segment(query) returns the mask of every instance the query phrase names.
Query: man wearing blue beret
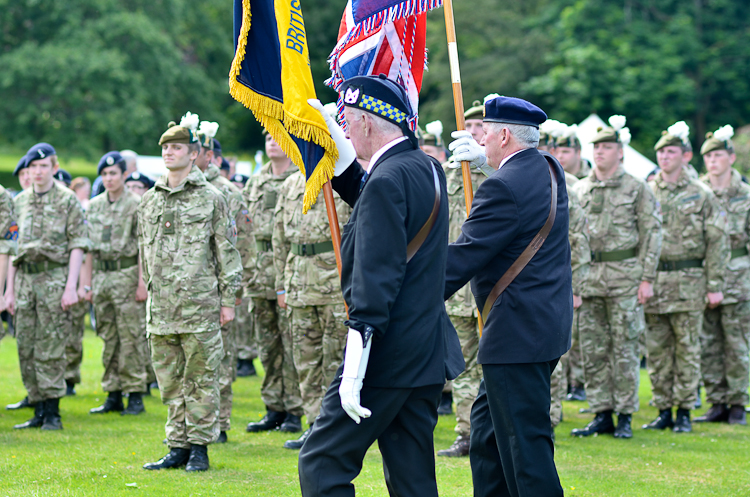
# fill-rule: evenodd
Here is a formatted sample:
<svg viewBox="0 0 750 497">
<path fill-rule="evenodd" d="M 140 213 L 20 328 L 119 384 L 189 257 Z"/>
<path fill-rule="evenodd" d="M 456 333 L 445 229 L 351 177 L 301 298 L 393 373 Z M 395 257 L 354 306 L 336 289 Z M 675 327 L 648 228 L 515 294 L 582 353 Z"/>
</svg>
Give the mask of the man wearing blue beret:
<svg viewBox="0 0 750 497">
<path fill-rule="evenodd" d="M 538 152 L 539 125 L 546 120 L 546 114 L 536 106 L 519 98 L 497 97 L 485 102 L 483 150 L 467 131 L 454 133 L 455 142 L 451 144 L 456 161 L 466 160 L 483 170 L 489 165 L 494 171 L 477 189 L 470 214 L 457 241 L 449 246 L 445 290 L 446 300 L 470 280 L 477 307 L 482 311 L 484 326 L 477 358 L 483 369 L 483 380 L 471 414 L 470 456 L 475 496 L 563 496 L 553 457 L 554 448 L 550 422 L 550 377 L 560 358 L 570 348 L 573 305 L 570 247 L 568 241 L 568 198 L 563 168 L 552 156 Z"/>
</svg>

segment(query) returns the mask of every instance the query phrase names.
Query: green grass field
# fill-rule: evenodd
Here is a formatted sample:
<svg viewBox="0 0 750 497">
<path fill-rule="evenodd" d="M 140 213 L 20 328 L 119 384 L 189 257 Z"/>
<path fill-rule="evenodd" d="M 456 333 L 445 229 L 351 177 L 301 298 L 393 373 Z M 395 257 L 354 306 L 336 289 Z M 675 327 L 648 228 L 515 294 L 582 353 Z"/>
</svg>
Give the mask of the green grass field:
<svg viewBox="0 0 750 497">
<path fill-rule="evenodd" d="M 140 469 L 145 462 L 156 460 L 167 452 L 163 442 L 166 411 L 157 394 L 145 400 L 147 414 L 123 418 L 116 414 L 92 416 L 87 411 L 105 400 L 99 384 L 101 341 L 88 329 L 84 341 L 83 383 L 77 387 L 78 395 L 61 400 L 64 431 L 12 430 L 12 426 L 31 417 L 32 410 L 10 411 L 0 410 L 0 496 L 98 496 L 141 495 L 282 497 L 299 495 L 296 466 L 298 454 L 280 447 L 289 436 L 279 433 L 249 434 L 244 431 L 245 423 L 261 418 L 265 409 L 259 397 L 260 377 L 240 378 L 235 384 L 235 400 L 229 444 L 210 447 L 211 470 L 203 474 L 188 474 L 181 470 L 150 472 Z M 564 421 L 557 429 L 556 459 L 562 483 L 567 496 L 750 496 L 750 428 L 697 424 L 693 434 L 651 433 L 636 428 L 633 440 L 620 441 L 607 436 L 573 440 L 569 435 L 571 429 L 585 424 L 592 416 L 578 413 L 581 403 L 565 403 Z M 25 394 L 19 375 L 15 339 L 6 336 L 0 343 L 0 406 L 22 399 Z M 469 460 L 436 458 L 440 496 L 472 496 Z M 358 496 L 387 496 L 383 481 L 381 459 L 376 446 L 368 453 L 362 474 L 355 482 Z M 651 390 L 646 373 L 642 373 L 641 411 L 634 416 L 634 427 L 650 421 L 657 412 L 647 405 Z M 435 434 L 436 449 L 448 447 L 454 438 L 454 418 L 441 416 Z"/>
</svg>

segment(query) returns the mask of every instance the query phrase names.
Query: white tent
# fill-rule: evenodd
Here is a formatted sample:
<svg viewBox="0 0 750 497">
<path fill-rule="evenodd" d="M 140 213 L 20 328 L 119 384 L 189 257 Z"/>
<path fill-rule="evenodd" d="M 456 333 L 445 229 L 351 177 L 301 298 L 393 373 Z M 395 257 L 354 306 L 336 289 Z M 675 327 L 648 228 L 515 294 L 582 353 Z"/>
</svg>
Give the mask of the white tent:
<svg viewBox="0 0 750 497">
<path fill-rule="evenodd" d="M 582 156 L 594 164 L 593 157 L 593 145 L 591 141 L 597 132 L 597 128 L 608 126 L 597 114 L 592 114 L 579 124 L 577 134 L 582 146 Z M 634 176 L 645 179 L 649 173 L 655 169 L 657 165 L 634 149 L 627 144 L 624 148 L 624 167 L 626 171 Z"/>
</svg>

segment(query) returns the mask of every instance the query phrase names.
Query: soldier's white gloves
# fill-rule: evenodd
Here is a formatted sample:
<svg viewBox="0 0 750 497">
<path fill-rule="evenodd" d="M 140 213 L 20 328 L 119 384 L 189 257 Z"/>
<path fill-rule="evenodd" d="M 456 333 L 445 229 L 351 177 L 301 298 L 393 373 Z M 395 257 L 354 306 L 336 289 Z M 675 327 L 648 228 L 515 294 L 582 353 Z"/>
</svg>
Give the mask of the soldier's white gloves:
<svg viewBox="0 0 750 497">
<path fill-rule="evenodd" d="M 461 131 L 455 131 L 450 135 L 455 139 L 449 145 L 449 150 L 453 153 L 451 158 L 455 165 L 448 166 L 454 168 L 460 167 L 460 162 L 465 161 L 469 162 L 470 166 L 482 172 L 485 176 L 489 176 L 495 172 L 495 169 L 488 165 L 486 160 L 485 147 L 479 145 L 468 131 L 463 130 Z"/>
<path fill-rule="evenodd" d="M 353 163 L 356 158 L 356 152 L 350 140 L 346 138 L 344 130 L 339 126 L 325 109 L 321 102 L 316 99 L 308 99 L 309 105 L 321 113 L 324 120 L 333 140 L 336 144 L 339 153 L 339 157 L 335 164 L 334 176 L 339 176 Z"/>
<path fill-rule="evenodd" d="M 350 328 L 348 332 L 343 372 L 339 388 L 339 393 L 342 407 L 349 416 L 359 425 L 361 418 L 369 418 L 372 412 L 360 405 L 360 393 L 368 362 L 372 340 L 371 336 L 367 336 L 366 343 L 363 343 L 362 334 L 358 331 Z"/>
</svg>

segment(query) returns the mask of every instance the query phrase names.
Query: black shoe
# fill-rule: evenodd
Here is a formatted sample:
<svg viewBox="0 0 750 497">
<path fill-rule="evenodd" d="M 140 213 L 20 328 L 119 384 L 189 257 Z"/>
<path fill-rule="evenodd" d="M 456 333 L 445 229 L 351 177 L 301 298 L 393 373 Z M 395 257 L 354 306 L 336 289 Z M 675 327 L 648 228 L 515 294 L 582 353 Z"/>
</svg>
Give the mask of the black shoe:
<svg viewBox="0 0 750 497">
<path fill-rule="evenodd" d="M 437 453 L 438 456 L 449 457 L 465 457 L 469 455 L 470 439 L 466 437 L 459 435 L 451 446 L 447 449 L 439 450 Z"/>
<path fill-rule="evenodd" d="M 616 438 L 629 439 L 633 437 L 631 422 L 632 414 L 624 414 L 620 413 L 622 414 L 618 414 L 618 423 L 613 436 Z"/>
<path fill-rule="evenodd" d="M 672 418 L 672 413 L 671 409 L 664 409 L 659 411 L 659 415 L 651 422 L 642 426 L 642 429 L 658 430 L 662 430 L 674 427 L 674 424 Z"/>
<path fill-rule="evenodd" d="M 699 409 L 702 407 L 701 390 L 700 385 L 697 390 L 697 397 L 694 406 L 695 409 Z"/>
<path fill-rule="evenodd" d="M 740 405 L 732 405 L 729 410 L 728 419 L 728 424 L 747 425 L 746 414 L 744 406 Z"/>
<path fill-rule="evenodd" d="M 207 452 L 207 446 L 203 445 L 195 445 L 191 444 L 189 459 L 185 469 L 187 472 L 204 471 L 209 470 L 209 460 Z"/>
<path fill-rule="evenodd" d="M 452 392 L 443 392 L 441 398 L 437 411 L 438 415 L 450 415 L 453 413 L 452 404 L 453 399 Z"/>
<path fill-rule="evenodd" d="M 703 415 L 696 418 L 694 421 L 699 423 L 706 422 L 727 422 L 729 419 L 729 410 L 725 404 L 713 404 L 711 408 Z"/>
<path fill-rule="evenodd" d="M 608 410 L 596 414 L 595 419 L 583 428 L 575 429 L 572 430 L 571 435 L 581 437 L 592 436 L 590 435 L 599 434 L 612 433 L 616 430 L 612 418 L 613 410 Z"/>
<path fill-rule="evenodd" d="M 103 405 L 95 408 L 90 409 L 90 414 L 102 414 L 112 412 L 119 412 L 124 410 L 124 406 L 122 398 L 122 391 L 116 391 L 114 392 L 109 392 L 108 396 Z"/>
<path fill-rule="evenodd" d="M 34 408 L 35 406 L 36 405 L 30 403 L 28 399 L 28 395 L 24 399 L 16 403 L 6 405 L 6 410 L 16 410 L 24 408 Z"/>
<path fill-rule="evenodd" d="M 176 468 L 186 465 L 190 456 L 191 451 L 189 449 L 179 448 L 172 448 L 169 453 L 156 462 L 148 463 L 143 466 L 143 469 L 150 470 L 156 470 Z"/>
<path fill-rule="evenodd" d="M 673 430 L 673 432 L 678 433 L 687 433 L 692 432 L 692 427 L 690 419 L 690 411 L 687 409 L 681 409 L 677 408 Z"/>
<path fill-rule="evenodd" d="M 73 381 L 74 380 L 65 380 L 66 384 L 66 391 L 65 395 L 68 396 L 76 396 L 75 385 Z"/>
<path fill-rule="evenodd" d="M 44 402 L 40 401 L 35 406 L 34 416 L 29 420 L 23 423 L 15 425 L 14 428 L 15 429 L 38 428 L 42 426 L 44 419 Z"/>
<path fill-rule="evenodd" d="M 228 439 L 226 431 L 221 431 L 219 436 L 215 443 L 227 443 L 228 441 Z"/>
<path fill-rule="evenodd" d="M 246 430 L 248 432 L 258 432 L 274 430 L 278 428 L 284 421 L 286 416 L 286 412 L 280 412 L 268 410 L 266 415 L 258 422 L 252 422 L 247 425 Z"/>
<path fill-rule="evenodd" d="M 299 438 L 295 440 L 290 440 L 286 441 L 283 445 L 284 448 L 289 449 L 296 450 L 300 450 L 310 435 L 313 427 L 312 423 L 309 428 L 303 432 Z"/>
<path fill-rule="evenodd" d="M 287 413 L 286 417 L 279 427 L 279 431 L 290 433 L 297 433 L 302 431 L 301 418 L 290 413 Z"/>
<path fill-rule="evenodd" d="M 640 363 L 640 369 L 647 369 L 647 359 L 645 355 L 643 356 L 642 357 Z"/>
<path fill-rule="evenodd" d="M 256 376 L 257 374 L 252 360 L 238 360 L 237 377 L 243 377 Z"/>
<path fill-rule="evenodd" d="M 147 385 L 146 388 L 145 392 L 143 392 L 143 396 L 152 396 L 151 391 L 150 385 Z"/>
<path fill-rule="evenodd" d="M 129 395 L 127 408 L 122 411 L 120 415 L 137 415 L 145 412 L 145 408 L 143 404 L 142 398 L 142 394 L 139 392 L 131 392 Z"/>
<path fill-rule="evenodd" d="M 570 393 L 566 397 L 566 401 L 586 401 L 586 393 L 584 387 L 580 386 L 572 386 Z"/>
<path fill-rule="evenodd" d="M 59 412 L 59 398 L 52 399 L 45 399 L 44 404 L 44 421 L 41 427 L 42 430 L 62 430 L 63 428 L 61 421 L 61 416 Z"/>
</svg>

